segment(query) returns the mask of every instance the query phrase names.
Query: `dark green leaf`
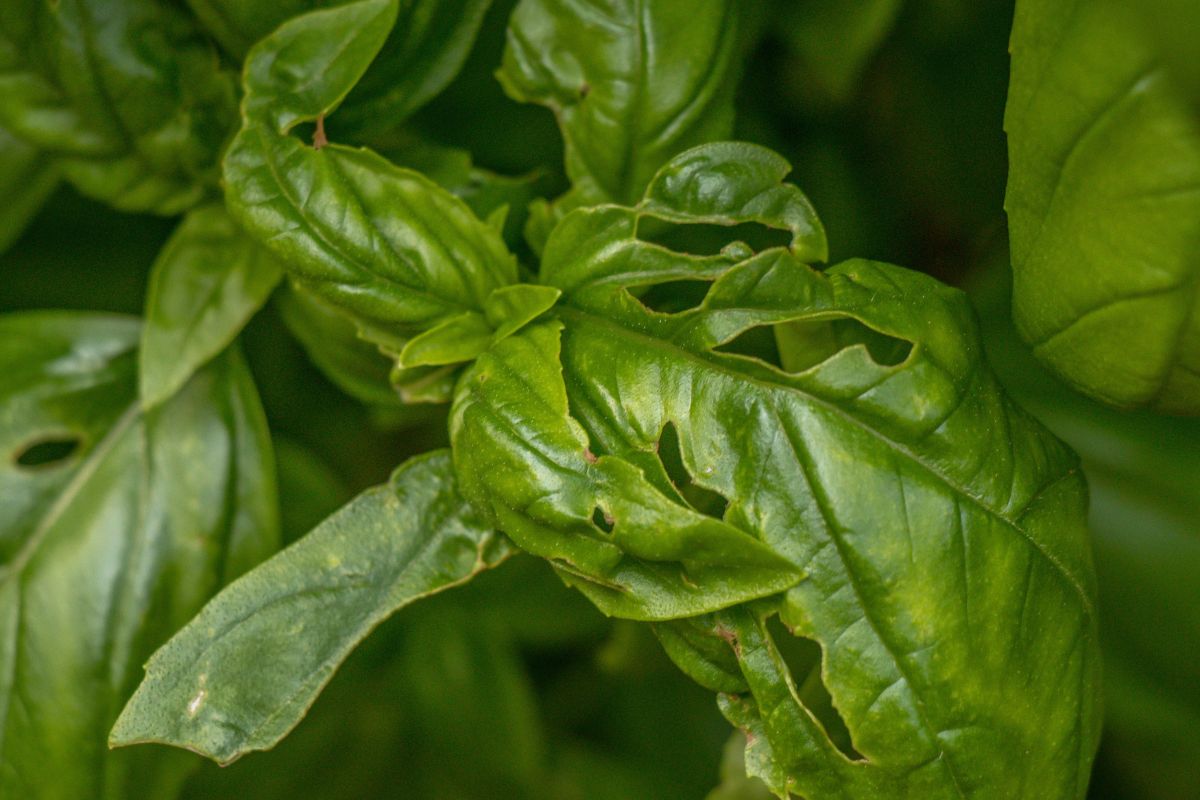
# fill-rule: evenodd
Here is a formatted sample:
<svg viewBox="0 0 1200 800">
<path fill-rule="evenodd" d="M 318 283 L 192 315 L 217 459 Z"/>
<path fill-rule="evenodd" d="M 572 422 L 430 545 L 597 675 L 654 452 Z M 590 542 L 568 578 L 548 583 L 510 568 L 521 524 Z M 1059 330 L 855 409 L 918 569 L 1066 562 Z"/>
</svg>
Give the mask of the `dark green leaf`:
<svg viewBox="0 0 1200 800">
<path fill-rule="evenodd" d="M 197 369 L 227 347 L 268 297 L 282 275 L 281 267 L 270 255 L 238 228 L 221 206 L 207 206 L 190 212 L 159 255 L 151 273 L 139 361 L 141 403 L 148 409 L 174 394 Z"/>
<path fill-rule="evenodd" d="M 249 375 L 235 352 L 217 359 L 168 402 L 142 415 L 137 402 L 135 366 L 138 325 L 132 320 L 110 316 L 38 312 L 0 317 L 0 371 L 7 377 L 0 391 L 0 494 L 5 498 L 0 519 L 0 665 L 0 796 L 36 800 L 56 798 L 159 798 L 171 796 L 188 763 L 144 752 L 109 754 L 104 745 L 106 733 L 136 682 L 141 661 L 221 586 L 264 557 L 279 544 L 272 457 L 264 419 Z"/>
<path fill-rule="evenodd" d="M 673 156 L 693 145 L 727 137 L 732 132 L 734 91 L 739 74 L 749 11 L 733 0 L 676 0 L 600 2 L 596 0 L 521 0 L 511 20 L 500 79 L 513 99 L 547 105 L 557 115 L 566 145 L 566 168 L 574 187 L 566 208 L 609 201 L 635 203 L 656 171 Z"/>
<path fill-rule="evenodd" d="M 449 319 L 482 311 L 490 292 L 516 281 L 516 261 L 508 252 L 498 231 L 477 219 L 463 202 L 415 171 L 399 168 L 370 151 L 332 144 L 316 149 L 289 134 L 296 124 L 329 115 L 350 90 L 385 40 L 396 14 L 395 0 L 366 0 L 292 19 L 255 47 L 247 58 L 243 126 L 226 156 L 225 175 L 229 204 L 236 217 L 282 259 L 297 282 L 351 314 L 366 336 L 397 354 L 411 337 Z"/>
<path fill-rule="evenodd" d="M 0 197 L 5 198 L 0 208 L 0 253 L 4 252 L 20 236 L 29 220 L 33 217 L 58 183 L 59 177 L 58 171 L 49 158 L 0 127 Z"/>
<path fill-rule="evenodd" d="M 171 5 L 148 0 L 83 0 L 63 3 L 17 0 L 0 6 L 0 121 L 20 138 L 57 159 L 66 177 L 83 192 L 124 210 L 174 214 L 194 205 L 215 189 L 217 156 L 234 120 L 231 76 L 217 69 L 214 51 L 185 14 Z"/>
<path fill-rule="evenodd" d="M 146 678 L 114 726 L 110 743 L 119 746 L 149 741 L 182 746 L 225 764 L 250 751 L 269 749 L 299 722 L 345 656 L 383 619 L 413 601 L 462 582 L 502 559 L 508 552 L 506 544 L 479 521 L 457 494 L 448 453 L 441 451 L 414 459 L 398 469 L 388 485 L 368 490 L 294 544 L 223 591 L 149 661 Z"/>
<path fill-rule="evenodd" d="M 1040 359 L 1084 393 L 1120 407 L 1144 406 L 1176 413 L 1200 413 L 1200 150 L 1200 116 L 1142 20 L 1142 9 L 1118 0 L 1018 2 L 1012 37 L 1012 74 L 1005 125 L 1009 135 L 1010 173 L 1007 198 L 1014 270 L 1014 313 L 1020 332 Z M 1200 23 L 1200 6 L 1192 5 L 1181 25 L 1193 31 Z"/>
</svg>

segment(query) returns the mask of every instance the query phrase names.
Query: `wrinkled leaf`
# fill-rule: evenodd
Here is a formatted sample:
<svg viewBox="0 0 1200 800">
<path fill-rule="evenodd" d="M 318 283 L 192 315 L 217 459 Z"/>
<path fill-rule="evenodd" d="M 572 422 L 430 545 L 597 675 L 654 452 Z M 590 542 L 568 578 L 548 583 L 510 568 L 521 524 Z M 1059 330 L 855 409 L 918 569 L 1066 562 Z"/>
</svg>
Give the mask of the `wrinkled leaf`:
<svg viewBox="0 0 1200 800">
<path fill-rule="evenodd" d="M 17 0 L 0 6 L 0 122 L 31 145 L 56 158 L 65 176 L 82 192 L 124 210 L 172 214 L 185 210 L 215 190 L 217 157 L 233 123 L 233 97 L 231 76 L 217 69 L 214 51 L 189 18 L 173 5 L 147 0 L 85 0 L 63 3 Z"/>
<path fill-rule="evenodd" d="M 263 305 L 282 275 L 281 267 L 270 255 L 238 228 L 221 206 L 207 206 L 190 212 L 159 255 L 151 272 L 139 360 L 140 395 L 143 404 L 147 409 L 173 395 L 200 366 L 228 347 L 253 314 Z"/>
<path fill-rule="evenodd" d="M 35 215 L 59 181 L 58 172 L 49 158 L 0 127 L 0 197 L 5 198 L 0 208 L 0 253 L 4 252 L 20 236 L 29 220 Z"/>
<path fill-rule="evenodd" d="M 456 492 L 449 455 L 442 451 L 411 460 L 396 471 L 388 485 L 369 489 L 301 539 L 230 586 L 150 659 L 145 679 L 114 726 L 110 740 L 114 747 L 150 741 L 184 747 L 226 764 L 249 751 L 270 749 L 297 724 L 348 653 L 383 619 L 409 603 L 462 582 L 505 557 L 508 546 L 477 519 Z"/>
<path fill-rule="evenodd" d="M 0 370 L 6 377 L 0 393 L 0 493 L 5 497 L 0 525 L 0 665 L 0 796 L 17 798 L 169 798 L 189 763 L 147 751 L 109 755 L 104 744 L 106 733 L 136 682 L 141 661 L 220 587 L 275 549 L 279 536 L 272 457 L 264 419 L 249 375 L 235 352 L 216 359 L 170 401 L 143 415 L 138 409 L 135 372 L 138 325 L 130 319 L 100 315 L 36 312 L 0 318 Z"/>
<path fill-rule="evenodd" d="M 1174 413 L 1200 413 L 1200 142 L 1200 116 L 1142 19 L 1143 9 L 1118 0 L 1018 2 L 1012 40 L 1012 74 L 1005 124 L 1009 137 L 1010 172 L 1007 197 L 1014 271 L 1014 316 L 1021 334 L 1041 360 L 1080 391 L 1119 407 L 1145 406 Z M 1200 26 L 1200 7 L 1191 4 L 1184 29 Z"/>
<path fill-rule="evenodd" d="M 297 124 L 330 114 L 360 78 L 391 29 L 396 13 L 395 0 L 367 0 L 296 17 L 261 42 L 248 54 L 242 128 L 224 160 L 227 196 L 233 215 L 280 257 L 296 282 L 352 315 L 365 336 L 398 355 L 410 337 L 453 318 L 482 313 L 490 293 L 516 281 L 516 264 L 496 229 L 475 217 L 463 202 L 417 172 L 397 167 L 371 151 L 333 144 L 313 148 L 290 133 Z"/>
<path fill-rule="evenodd" d="M 635 203 L 656 171 L 674 155 L 694 145 L 728 137 L 733 125 L 733 96 L 740 70 L 749 12 L 732 0 L 677 0 L 600 2 L 596 0 L 521 0 L 510 21 L 507 46 L 499 77 L 513 99 L 547 105 L 557 116 L 566 146 L 566 169 L 574 187 L 566 208 L 609 201 Z"/>
<path fill-rule="evenodd" d="M 693 614 L 781 591 L 753 572 L 765 568 L 764 547 L 794 566 L 803 577 L 770 603 L 721 611 L 710 635 L 728 647 L 750 692 L 724 704 L 730 720 L 754 733 L 747 768 L 777 790 L 821 797 L 1082 797 L 1098 736 L 1099 667 L 1094 576 L 1084 517 L 1087 498 L 1074 454 L 1005 396 L 984 361 L 973 315 L 964 295 L 918 273 L 875 262 L 849 261 L 818 274 L 784 247 L 754 251 L 741 242 L 713 255 L 695 255 L 639 239 L 639 226 L 650 213 L 687 221 L 688 207 L 584 208 L 565 216 L 546 245 L 541 279 L 564 290 L 555 322 L 538 323 L 489 350 L 463 379 L 452 415 L 452 441 L 462 488 L 523 548 L 552 559 L 567 579 L 611 615 L 663 619 Z M 821 644 L 826 685 L 863 761 L 841 753 L 799 697 L 765 622 L 774 612 L 793 633 Z M 728 197 L 732 221 L 745 215 L 740 176 L 713 157 L 714 171 L 690 179 L 707 190 L 706 218 Z M 783 353 L 784 368 L 738 351 L 741 334 L 781 326 L 805 347 Z M 665 314 L 648 306 L 655 286 L 681 280 L 710 282 L 697 306 Z M 682 471 L 671 472 L 663 446 L 668 425 L 677 439 Z M 786 213 L 760 215 L 770 226 L 788 229 Z M 707 146 L 678 157 L 685 164 L 722 146 Z"/>
</svg>

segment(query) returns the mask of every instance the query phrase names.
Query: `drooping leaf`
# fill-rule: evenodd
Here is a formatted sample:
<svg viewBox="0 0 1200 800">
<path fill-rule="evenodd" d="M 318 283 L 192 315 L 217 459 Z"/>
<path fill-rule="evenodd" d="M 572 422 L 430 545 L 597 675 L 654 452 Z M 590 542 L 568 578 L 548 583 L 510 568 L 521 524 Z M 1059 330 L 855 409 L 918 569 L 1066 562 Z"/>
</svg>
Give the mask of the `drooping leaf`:
<svg viewBox="0 0 1200 800">
<path fill-rule="evenodd" d="M 1026 2 L 1018 2 L 1012 37 L 1012 73 L 1005 124 L 1009 139 L 1010 170 L 1007 199 L 1014 271 L 1014 314 L 1020 332 L 1040 359 L 1079 390 L 1119 407 L 1145 406 L 1174 413 L 1200 413 L 1200 149 L 1200 114 L 1143 18 L 1143 7 L 1117 0 Z M 1200 24 L 1200 8 L 1192 4 L 1180 25 L 1191 30 Z"/>
<path fill-rule="evenodd" d="M 556 114 L 566 145 L 566 169 L 574 187 L 563 209 L 603 202 L 635 203 L 656 171 L 673 156 L 695 144 L 727 138 L 732 131 L 734 96 L 752 5 L 726 0 L 677 0 L 601 2 L 597 0 L 521 0 L 510 21 L 507 46 L 499 77 L 513 99 L 547 105 Z"/>
<path fill-rule="evenodd" d="M 176 214 L 215 192 L 217 157 L 235 119 L 231 76 L 218 69 L 212 48 L 188 16 L 172 5 L 148 0 L 85 0 L 63 3 L 17 0 L 0 6 L 0 123 L 31 145 L 56 158 L 65 176 L 81 191 L 124 210 Z"/>
<path fill-rule="evenodd" d="M 0 197 L 4 197 L 4 203 L 0 207 L 0 253 L 4 252 L 20 235 L 29 221 L 36 213 L 58 183 L 59 175 L 51 160 L 46 156 L 0 127 Z"/>
<path fill-rule="evenodd" d="M 210 205 L 190 212 L 157 258 L 150 277 L 139 359 L 140 402 L 150 408 L 174 394 L 196 370 L 227 347 L 266 300 L 282 275 L 281 266 L 230 219 L 222 206 Z"/>
<path fill-rule="evenodd" d="M 7 377 L 0 389 L 0 543 L 0 675 L 0 796 L 36 799 L 170 797 L 189 762 L 146 752 L 109 754 L 104 744 L 107 731 L 136 683 L 141 661 L 176 628 L 190 618 L 213 592 L 275 549 L 279 535 L 272 456 L 265 423 L 249 374 L 235 352 L 228 353 L 197 374 L 174 398 L 145 414 L 138 409 L 135 372 L 138 325 L 134 320 L 103 315 L 36 312 L 0 317 L 0 370 Z"/>
<path fill-rule="evenodd" d="M 408 461 L 396 471 L 388 485 L 368 490 L 292 545 L 227 588 L 150 659 L 145 679 L 114 726 L 110 741 L 115 747 L 149 741 L 184 747 L 226 764 L 249 751 L 269 749 L 297 724 L 348 653 L 386 617 L 415 600 L 461 583 L 502 559 L 509 551 L 506 542 L 481 522 L 458 495 L 448 453 L 440 451 Z"/>
<path fill-rule="evenodd" d="M 918 273 L 868 261 L 849 261 L 818 274 L 786 248 L 728 247 L 717 255 L 693 255 L 638 238 L 644 218 L 665 212 L 649 204 L 634 209 L 609 206 L 573 211 L 558 225 L 546 246 L 541 279 L 564 290 L 555 321 L 536 324 L 489 350 L 463 379 L 451 421 L 455 458 L 463 489 L 523 548 L 552 559 L 567 579 L 610 614 L 665 620 L 781 592 L 772 602 L 721 611 L 711 635 L 731 651 L 750 693 L 726 701 L 726 715 L 754 733 L 747 769 L 776 790 L 821 797 L 1082 797 L 1098 736 L 1099 664 L 1094 575 L 1086 530 L 1084 486 L 1074 454 L 1005 396 L 985 362 L 966 296 Z M 796 692 L 765 619 L 774 613 L 793 632 L 822 646 L 826 686 L 863 761 L 841 753 Z M 738 352 L 742 334 L 783 325 L 808 346 L 782 354 L 785 368 Z M 711 196 L 707 217 L 728 197 L 730 222 L 744 215 L 739 176 L 713 157 L 713 171 L 691 178 Z M 711 283 L 697 307 L 665 313 L 648 306 L 654 286 L 681 280 Z M 803 574 L 790 588 L 739 579 L 765 566 L 764 545 Z M 683 470 L 671 472 L 663 448 L 670 428 Z M 688 219 L 687 205 L 668 209 L 677 223 Z M 787 230 L 786 217 L 761 216 L 768 224 Z"/>
<path fill-rule="evenodd" d="M 391 29 L 396 13 L 396 0 L 364 0 L 294 18 L 256 45 L 247 58 L 243 124 L 225 159 L 227 198 L 235 216 L 282 259 L 295 281 L 352 315 L 364 335 L 397 356 L 411 337 L 454 319 L 479 321 L 492 292 L 516 282 L 516 264 L 496 228 L 479 220 L 462 201 L 417 172 L 397 167 L 371 151 L 333 144 L 313 148 L 291 134 L 297 124 L 330 115 L 359 79 Z M 466 359 L 479 350 L 477 346 L 454 355 Z"/>
</svg>

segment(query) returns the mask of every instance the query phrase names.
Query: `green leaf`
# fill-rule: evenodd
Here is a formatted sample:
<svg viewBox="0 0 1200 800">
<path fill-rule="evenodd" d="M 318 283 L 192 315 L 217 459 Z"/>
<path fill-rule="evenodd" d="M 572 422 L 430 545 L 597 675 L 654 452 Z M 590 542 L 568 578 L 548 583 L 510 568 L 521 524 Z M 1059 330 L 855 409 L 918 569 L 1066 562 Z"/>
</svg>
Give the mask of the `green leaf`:
<svg viewBox="0 0 1200 800">
<path fill-rule="evenodd" d="M 1095 580 L 1085 522 L 1086 491 L 1073 453 L 1006 397 L 984 361 L 972 310 L 962 294 L 925 275 L 858 259 L 818 273 L 785 248 L 728 247 L 716 255 L 696 255 L 638 238 L 647 208 L 600 207 L 573 211 L 558 225 L 546 246 L 541 279 L 564 290 L 553 322 L 537 323 L 482 355 L 460 384 L 450 428 L 462 488 L 523 548 L 556 561 L 566 578 L 610 614 L 659 620 L 717 608 L 722 625 L 710 634 L 731 651 L 751 694 L 725 703 L 729 718 L 756 734 L 746 761 L 775 790 L 820 797 L 1083 797 L 1099 731 L 1099 662 Z M 775 613 L 791 632 L 821 645 L 825 683 L 863 761 L 842 754 L 801 699 L 764 622 Z M 783 325 L 807 346 L 800 364 L 785 352 L 782 364 L 743 354 L 742 335 Z M 654 289 L 681 280 L 710 284 L 697 306 L 667 313 L 653 309 Z M 751 573 L 765 568 L 764 547 L 804 576 L 764 604 L 743 601 L 781 591 Z M 692 179 L 740 210 L 739 176 L 718 170 Z M 731 663 L 702 650 L 689 670 L 715 684 Z M 655 210 L 688 221 L 686 205 Z M 677 440 L 678 457 L 663 451 Z"/>
<path fill-rule="evenodd" d="M 58 183 L 59 173 L 49 158 L 0 127 L 0 195 L 6 199 L 0 210 L 0 255 L 16 241 Z"/>
<path fill-rule="evenodd" d="M 231 585 L 150 659 L 145 679 L 114 726 L 110 741 L 113 747 L 151 741 L 185 747 L 225 764 L 253 750 L 270 749 L 297 724 L 348 653 L 382 620 L 413 601 L 463 582 L 506 556 L 508 547 L 470 511 L 456 491 L 448 452 L 441 451 L 411 460 L 397 470 L 388 485 L 368 490 L 287 549 Z"/>
<path fill-rule="evenodd" d="M 339 129 L 361 133 L 394 128 L 436 95 L 457 75 L 471 49 L 491 0 L 406 0 L 400 4 L 396 24 L 378 56 L 348 99 L 338 122 Z M 188 0 L 189 6 L 229 53 L 242 60 L 253 44 L 290 18 L 321 7 L 344 3 L 318 0 Z"/>
<path fill-rule="evenodd" d="M 1021 334 L 1041 360 L 1079 390 L 1118 407 L 1144 406 L 1173 413 L 1200 414 L 1200 161 L 1200 115 L 1143 22 L 1141 10 L 1119 0 L 1018 2 L 1012 37 L 1012 74 L 1005 123 L 1009 136 L 1010 171 L 1007 198 L 1014 270 L 1014 314 Z M 1193 3 L 1182 26 L 1200 26 L 1200 14 Z"/>
<path fill-rule="evenodd" d="M 279 535 L 272 456 L 264 419 L 249 374 L 235 351 L 217 359 L 168 402 L 145 414 L 137 404 L 135 365 L 139 326 L 131 319 L 94 314 L 35 312 L 0 317 L 0 368 L 7 377 L 0 394 L 0 493 L 5 499 L 0 516 L 0 663 L 0 794 L 10 798 L 168 798 L 187 770 L 187 762 L 146 753 L 109 754 L 104 746 L 105 734 L 137 681 L 137 665 L 221 586 L 276 549 Z"/>
<path fill-rule="evenodd" d="M 288 134 L 298 123 L 321 118 L 334 110 L 364 71 L 390 31 L 396 12 L 395 0 L 365 0 L 291 19 L 254 48 L 247 58 L 243 124 L 225 159 L 226 196 L 234 216 L 284 262 L 295 281 L 353 316 L 366 337 L 398 354 L 410 337 L 463 313 L 480 312 L 491 291 L 516 281 L 516 263 L 496 230 L 475 217 L 463 202 L 418 173 L 395 166 L 371 151 L 331 144 L 315 149 Z"/>
<path fill-rule="evenodd" d="M 1100 591 L 1100 614 L 1103 624 L 1105 743 L 1098 758 L 1097 782 L 1116 776 L 1138 797 L 1167 799 L 1200 793 L 1200 776 L 1192 766 L 1200 761 L 1200 687 L 1194 679 L 1194 650 L 1200 634 L 1200 528 L 1196 525 L 1195 505 L 1200 493 L 1200 420 L 1168 417 L 1147 411 L 1119 412 L 1081 396 L 1054 378 L 1032 358 L 1012 327 L 1007 264 L 1002 259 L 972 294 L 980 313 L 989 356 L 1009 391 L 1079 452 L 1089 482 L 1090 516 Z"/>
<path fill-rule="evenodd" d="M 15 0 L 0 7 L 0 123 L 31 145 L 56 158 L 65 176 L 82 192 L 123 210 L 173 214 L 190 208 L 215 189 L 217 157 L 233 123 L 234 101 L 230 76 L 216 68 L 215 52 L 187 16 L 172 5 L 148 0 L 83 0 L 67 3 L 44 3 L 37 0 Z"/>
<path fill-rule="evenodd" d="M 207 206 L 190 212 L 167 243 L 152 268 L 148 292 L 139 361 L 141 402 L 148 409 L 174 394 L 196 370 L 231 344 L 252 315 L 263 305 L 282 275 L 282 268 L 265 250 L 243 233 L 220 206 Z"/>
<path fill-rule="evenodd" d="M 709 0 L 703 3 L 679 0 L 599 2 L 595 0 L 522 0 L 513 14 L 499 79 L 513 99 L 547 105 L 557 115 L 566 145 L 566 169 L 574 187 L 565 208 L 604 202 L 635 203 L 656 171 L 673 156 L 693 145 L 727 137 L 732 132 L 734 91 L 739 76 L 750 11 L 733 0 Z"/>
</svg>

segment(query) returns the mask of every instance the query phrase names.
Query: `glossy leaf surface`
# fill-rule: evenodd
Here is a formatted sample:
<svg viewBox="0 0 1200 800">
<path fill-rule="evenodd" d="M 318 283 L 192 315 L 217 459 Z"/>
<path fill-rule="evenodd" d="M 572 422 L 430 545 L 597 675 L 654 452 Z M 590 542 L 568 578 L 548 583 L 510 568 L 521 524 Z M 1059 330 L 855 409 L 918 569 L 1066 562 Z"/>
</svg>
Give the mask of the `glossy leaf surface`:
<svg viewBox="0 0 1200 800">
<path fill-rule="evenodd" d="M 398 3 L 398 21 L 375 61 L 351 96 L 338 120 L 339 129 L 359 132 L 394 128 L 443 89 L 457 74 L 468 54 L 491 0 L 403 0 Z M 227 51 L 241 60 L 252 45 L 288 19 L 319 8 L 343 4 L 324 0 L 188 0 L 189 5 Z"/>
<path fill-rule="evenodd" d="M 216 69 L 215 52 L 187 15 L 172 5 L 146 0 L 85 0 L 63 3 L 17 0 L 0 6 L 0 123 L 33 146 L 57 158 L 64 173 L 81 191 L 124 210 L 172 214 L 185 210 L 215 190 L 217 157 L 233 123 L 234 102 L 231 75 Z"/>
<path fill-rule="evenodd" d="M 673 156 L 695 144 L 729 137 L 733 121 L 733 93 L 739 76 L 748 12 L 731 0 L 679 0 L 599 2 L 595 0 L 521 0 L 510 21 L 507 46 L 499 78 L 514 99 L 547 105 L 557 116 L 566 146 L 566 168 L 574 188 L 567 207 L 605 202 L 635 203 L 656 171 Z"/>
<path fill-rule="evenodd" d="M 227 347 L 268 297 L 283 273 L 279 264 L 232 221 L 221 206 L 207 206 L 190 213 L 165 246 L 152 269 L 139 358 L 140 396 L 145 407 L 152 407 L 177 391 L 197 369 Z"/>
<path fill-rule="evenodd" d="M 738 578 L 762 567 L 763 544 L 804 576 L 763 611 L 721 611 L 710 637 L 730 648 L 749 693 L 729 698 L 727 716 L 756 735 L 747 765 L 776 790 L 820 797 L 1082 797 L 1098 735 L 1099 667 L 1093 566 L 1084 522 L 1086 496 L 1074 454 L 1004 396 L 983 359 L 972 312 L 963 295 L 926 276 L 876 262 L 850 261 L 818 274 L 783 247 L 754 252 L 742 243 L 703 257 L 641 240 L 637 232 L 651 214 L 687 220 L 688 206 L 639 208 L 598 207 L 566 216 L 547 243 L 541 278 L 564 291 L 556 323 L 541 323 L 494 347 L 463 379 L 451 421 L 456 461 L 465 493 L 492 508 L 498 523 L 520 546 L 555 560 L 566 578 L 610 614 L 662 620 L 719 608 L 778 591 L 757 575 L 744 587 Z M 863 762 L 842 755 L 796 695 L 760 619 L 767 610 L 824 649 L 823 676 Z M 786 324 L 793 344 L 783 355 L 786 370 L 729 348 L 745 331 Z M 717 216 L 726 197 L 731 220 L 745 216 L 740 175 L 717 169 L 692 181 L 711 190 L 704 216 Z M 712 282 L 699 305 L 671 314 L 646 306 L 654 285 L 685 279 Z M 668 425 L 676 436 L 684 474 L 669 475 L 662 446 Z M 716 144 L 679 156 L 681 164 L 721 151 Z M 708 553 L 729 573 L 719 578 L 705 574 Z M 786 214 L 763 215 L 770 224 L 787 229 Z M 712 670 L 712 652 L 695 653 L 706 668 Z M 671 653 L 688 669 L 686 646 Z"/>
<path fill-rule="evenodd" d="M 5 501 L 0 522 L 0 665 L 0 795 L 38 800 L 54 798 L 159 798 L 172 795 L 188 763 L 148 751 L 110 755 L 104 744 L 106 733 L 138 678 L 141 661 L 224 584 L 277 548 L 279 538 L 273 463 L 264 420 L 250 376 L 235 352 L 222 356 L 198 374 L 173 399 L 144 415 L 138 410 L 135 373 L 138 324 L 126 318 L 100 315 L 34 312 L 0 318 L 0 366 L 6 378 L 0 393 L 0 485 Z"/>
<path fill-rule="evenodd" d="M 1009 214 L 1014 270 L 1014 317 L 1022 335 L 1040 359 L 1079 390 L 1120 407 L 1144 406 L 1175 413 L 1200 413 L 1200 141 L 1200 116 L 1143 18 L 1143 7 L 1118 0 L 1018 2 L 1012 41 L 1013 64 L 1006 118 L 1011 166 L 1006 205 Z M 1191 30 L 1200 24 L 1200 11 L 1193 4 L 1183 25 Z"/>
<path fill-rule="evenodd" d="M 146 678 L 114 727 L 111 740 L 115 746 L 155 741 L 187 748 L 225 764 L 250 751 L 270 748 L 298 723 L 345 656 L 383 619 L 413 601 L 465 581 L 508 553 L 506 542 L 478 519 L 456 492 L 449 455 L 443 451 L 416 458 L 399 468 L 388 485 L 368 490 L 292 545 L 230 586 L 150 659 Z"/>
<path fill-rule="evenodd" d="M 331 143 L 316 149 L 289 134 L 297 124 L 330 114 L 361 76 L 391 30 L 396 12 L 395 2 L 367 0 L 294 18 L 261 42 L 248 54 L 242 128 L 225 159 L 227 198 L 233 214 L 280 258 L 296 281 L 352 315 L 366 336 L 398 354 L 412 335 L 463 315 L 481 315 L 491 292 L 516 281 L 516 265 L 497 230 L 476 218 L 463 202 L 417 172 L 397 167 L 371 151 Z"/>
</svg>

